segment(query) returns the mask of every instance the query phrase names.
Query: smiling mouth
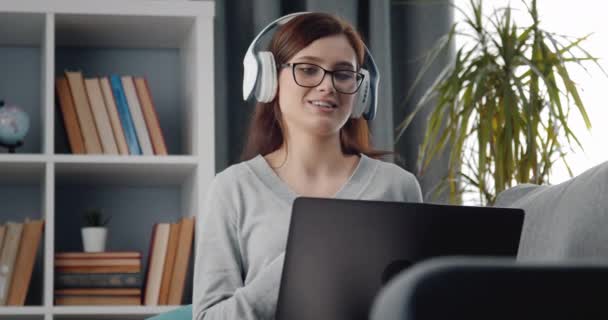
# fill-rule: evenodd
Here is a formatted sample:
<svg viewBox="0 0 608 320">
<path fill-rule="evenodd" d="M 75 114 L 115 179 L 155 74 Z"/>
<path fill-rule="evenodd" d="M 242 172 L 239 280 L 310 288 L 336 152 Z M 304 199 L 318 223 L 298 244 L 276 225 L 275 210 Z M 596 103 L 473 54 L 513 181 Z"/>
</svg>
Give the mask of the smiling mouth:
<svg viewBox="0 0 608 320">
<path fill-rule="evenodd" d="M 334 103 L 329 102 L 325 101 L 313 100 L 309 100 L 308 103 L 309 103 L 313 106 L 322 109 L 330 110 L 332 109 L 336 109 L 337 107 L 338 106 Z"/>
</svg>

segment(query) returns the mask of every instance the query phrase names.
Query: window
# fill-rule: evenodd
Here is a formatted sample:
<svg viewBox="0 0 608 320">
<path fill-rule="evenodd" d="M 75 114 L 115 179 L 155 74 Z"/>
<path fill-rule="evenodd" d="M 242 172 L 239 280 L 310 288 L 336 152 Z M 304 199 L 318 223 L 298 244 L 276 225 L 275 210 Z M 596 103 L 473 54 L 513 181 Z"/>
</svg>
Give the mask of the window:
<svg viewBox="0 0 608 320">
<path fill-rule="evenodd" d="M 608 117 L 608 76 L 604 75 L 601 70 L 591 63 L 584 65 L 588 71 L 576 65 L 572 64 L 569 70 L 571 77 L 579 86 L 581 97 L 590 118 L 592 127 L 590 131 L 585 128 L 584 123 L 577 111 L 573 109 L 569 118 L 569 122 L 573 131 L 579 139 L 584 149 L 582 151 L 578 146 L 572 145 L 566 158 L 574 176 L 579 174 L 592 167 L 608 160 L 608 149 L 605 145 L 608 138 L 608 126 L 605 122 Z M 594 32 L 582 45 L 594 56 L 600 58 L 599 62 L 608 73 L 608 24 L 603 8 L 603 2 L 591 0 L 581 0 L 574 2 L 566 0 L 537 0 L 537 7 L 541 20 L 541 27 L 546 30 L 574 38 L 578 38 Z M 483 1 L 485 15 L 491 14 L 495 8 L 505 7 L 509 3 L 514 10 L 512 15 L 516 21 L 520 21 L 518 25 L 529 23 L 525 3 L 531 4 L 531 0 L 517 1 L 496 0 L 488 1 Z M 550 184 L 557 184 L 570 178 L 566 167 L 561 161 L 554 165 L 550 178 Z M 469 12 L 469 0 L 454 0 L 455 5 Z M 456 40 L 456 47 L 463 45 L 467 39 L 459 36 Z M 462 21 L 463 15 L 456 10 L 454 15 L 455 21 Z"/>
</svg>

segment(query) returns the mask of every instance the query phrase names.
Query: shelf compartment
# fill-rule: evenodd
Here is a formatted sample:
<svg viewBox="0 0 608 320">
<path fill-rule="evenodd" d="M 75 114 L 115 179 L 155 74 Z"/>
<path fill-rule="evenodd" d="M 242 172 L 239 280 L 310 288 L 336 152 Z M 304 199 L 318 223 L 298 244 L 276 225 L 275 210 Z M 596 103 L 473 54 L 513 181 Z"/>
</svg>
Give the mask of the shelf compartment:
<svg viewBox="0 0 608 320">
<path fill-rule="evenodd" d="M 7 105 L 16 105 L 20 107 L 28 114 L 30 121 L 30 128 L 24 139 L 24 145 L 16 149 L 18 153 L 38 154 L 43 153 L 42 138 L 44 134 L 44 129 L 42 111 L 45 107 L 41 104 L 43 100 L 41 95 L 42 89 L 42 81 L 45 67 L 44 62 L 45 22 L 47 17 L 43 14 L 27 13 L 0 12 L 0 100 L 4 100 Z M 6 149 L 0 147 L 0 153 L 7 153 Z"/>
<path fill-rule="evenodd" d="M 197 190 L 193 185 L 197 170 L 195 161 L 189 157 L 167 157 L 176 163 L 167 163 L 165 157 L 109 157 L 103 161 L 99 161 L 102 157 L 96 157 L 97 161 L 91 162 L 86 156 L 76 157 L 79 161 L 62 162 L 75 157 L 58 157 L 64 159 L 55 161 L 55 236 L 54 242 L 55 252 L 82 251 L 82 242 L 80 232 L 83 222 L 83 214 L 87 209 L 96 208 L 111 216 L 108 227 L 107 251 L 137 251 L 142 253 L 142 270 L 144 277 L 147 271 L 147 265 L 153 228 L 156 223 L 168 223 L 177 222 L 180 218 L 194 215 L 197 207 L 191 200 L 195 197 Z M 184 304 L 191 301 L 192 259 L 191 257 L 184 297 Z M 129 161 L 119 162 L 120 158 L 129 158 Z"/>
<path fill-rule="evenodd" d="M 194 106 L 185 95 L 184 87 L 191 71 L 182 67 L 190 62 L 185 60 L 192 45 L 188 42 L 196 24 L 194 17 L 103 15 L 57 14 L 55 20 L 56 45 L 55 52 L 55 76 L 61 76 L 66 70 L 83 72 L 84 78 L 109 76 L 113 74 L 146 77 L 169 154 L 176 155 L 193 155 L 193 119 L 190 115 Z M 57 111 L 55 117 L 55 154 L 70 153 L 61 114 Z"/>
<path fill-rule="evenodd" d="M 46 219 L 44 201 L 45 187 L 46 165 L 38 156 L 17 155 L 8 162 L 5 156 L 0 162 L 0 204 L 0 223 L 13 222 L 23 223 L 26 218 L 35 219 Z M 37 252 L 25 303 L 29 307 L 23 308 L 26 312 L 34 312 L 41 310 L 34 306 L 42 306 L 43 299 L 42 294 L 44 274 L 43 269 L 44 259 L 45 237 L 43 232 Z M 2 314 L 18 308 L 2 308 Z"/>
</svg>

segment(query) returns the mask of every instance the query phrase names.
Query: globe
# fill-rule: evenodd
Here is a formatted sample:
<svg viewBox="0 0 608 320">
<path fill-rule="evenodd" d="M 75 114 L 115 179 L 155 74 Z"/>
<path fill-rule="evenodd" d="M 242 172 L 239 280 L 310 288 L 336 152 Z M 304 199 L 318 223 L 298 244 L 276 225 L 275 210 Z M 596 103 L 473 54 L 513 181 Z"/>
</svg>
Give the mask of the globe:
<svg viewBox="0 0 608 320">
<path fill-rule="evenodd" d="M 1 143 L 7 146 L 13 146 L 21 143 L 29 130 L 30 122 L 29 117 L 25 111 L 14 105 L 9 105 L 3 106 L 0 103 L 0 143 Z"/>
</svg>

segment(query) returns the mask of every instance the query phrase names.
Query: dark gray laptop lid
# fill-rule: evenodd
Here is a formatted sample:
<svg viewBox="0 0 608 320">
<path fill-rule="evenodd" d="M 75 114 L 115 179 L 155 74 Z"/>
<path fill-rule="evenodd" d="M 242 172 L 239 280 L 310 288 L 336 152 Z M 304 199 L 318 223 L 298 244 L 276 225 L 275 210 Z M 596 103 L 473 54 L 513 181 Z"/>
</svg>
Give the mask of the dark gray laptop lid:
<svg viewBox="0 0 608 320">
<path fill-rule="evenodd" d="M 294 201 L 276 315 L 277 320 L 322 319 L 367 319 L 372 301 L 384 283 L 407 266 L 431 257 L 444 256 L 501 256 L 512 257 L 516 255 L 523 223 L 523 211 L 519 209 L 441 205 L 414 203 L 329 199 L 309 198 L 299 198 Z"/>
</svg>

